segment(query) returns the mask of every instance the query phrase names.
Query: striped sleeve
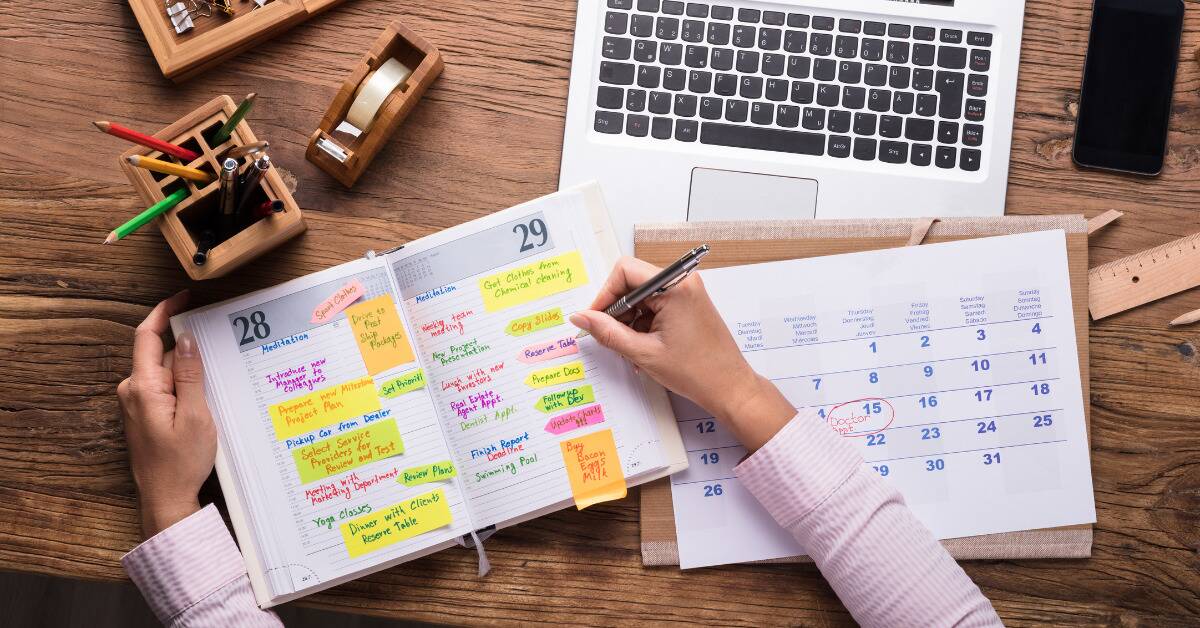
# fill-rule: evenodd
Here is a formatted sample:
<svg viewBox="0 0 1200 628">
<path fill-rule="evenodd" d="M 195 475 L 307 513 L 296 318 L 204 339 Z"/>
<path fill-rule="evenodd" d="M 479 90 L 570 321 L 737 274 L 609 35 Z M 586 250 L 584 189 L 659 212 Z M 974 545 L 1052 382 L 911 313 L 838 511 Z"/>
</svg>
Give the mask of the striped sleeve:
<svg viewBox="0 0 1200 628">
<path fill-rule="evenodd" d="M 242 556 L 215 507 L 209 505 L 147 540 L 122 557 L 122 564 L 156 616 L 165 625 L 175 627 L 200 626 L 282 626 L 275 612 L 260 610 L 255 600 Z"/>
<path fill-rule="evenodd" d="M 814 415 L 802 413 L 785 426 L 772 440 L 735 468 L 736 475 L 780 525 L 787 529 L 806 550 L 854 618 L 864 626 L 924 625 L 933 626 L 1002 626 L 990 602 L 941 545 L 907 507 L 898 491 L 868 469 L 854 447 Z"/>
</svg>

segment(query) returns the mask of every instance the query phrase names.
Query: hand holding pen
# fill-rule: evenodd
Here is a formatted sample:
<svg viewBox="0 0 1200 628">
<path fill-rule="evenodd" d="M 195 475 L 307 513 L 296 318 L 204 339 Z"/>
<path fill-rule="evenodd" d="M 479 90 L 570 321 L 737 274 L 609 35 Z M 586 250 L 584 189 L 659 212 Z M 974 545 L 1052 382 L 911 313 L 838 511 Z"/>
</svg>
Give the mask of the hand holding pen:
<svg viewBox="0 0 1200 628">
<path fill-rule="evenodd" d="M 604 313 L 613 318 L 619 318 L 632 311 L 636 312 L 634 320 L 630 322 L 631 326 L 638 319 L 642 302 L 651 297 L 661 295 L 687 278 L 709 251 L 707 243 L 687 252 L 675 262 L 618 298 L 604 309 Z M 583 329 L 575 338 L 583 338 L 589 334 L 588 329 Z M 605 296 L 604 292 L 596 301 Z"/>
</svg>

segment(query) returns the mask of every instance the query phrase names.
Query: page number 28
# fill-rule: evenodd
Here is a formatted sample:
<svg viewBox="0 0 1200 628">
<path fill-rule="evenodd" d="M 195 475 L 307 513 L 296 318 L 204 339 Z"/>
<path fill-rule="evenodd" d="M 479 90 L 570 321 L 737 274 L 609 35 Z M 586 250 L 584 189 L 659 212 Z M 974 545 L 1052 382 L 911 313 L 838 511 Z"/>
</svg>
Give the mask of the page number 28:
<svg viewBox="0 0 1200 628">
<path fill-rule="evenodd" d="M 521 243 L 519 252 L 525 252 L 546 244 L 548 240 L 548 230 L 543 220 L 539 218 L 534 218 L 527 223 L 529 224 L 519 223 L 513 226 L 512 232 L 521 236 Z M 536 239 L 541 239 L 534 244 Z"/>
<path fill-rule="evenodd" d="M 264 312 L 260 311 L 255 311 L 250 314 L 248 318 L 243 316 L 235 318 L 233 322 L 235 328 L 240 330 L 240 335 L 239 346 L 252 343 L 256 340 L 263 340 L 270 336 L 271 332 L 270 327 L 267 322 Z"/>
</svg>

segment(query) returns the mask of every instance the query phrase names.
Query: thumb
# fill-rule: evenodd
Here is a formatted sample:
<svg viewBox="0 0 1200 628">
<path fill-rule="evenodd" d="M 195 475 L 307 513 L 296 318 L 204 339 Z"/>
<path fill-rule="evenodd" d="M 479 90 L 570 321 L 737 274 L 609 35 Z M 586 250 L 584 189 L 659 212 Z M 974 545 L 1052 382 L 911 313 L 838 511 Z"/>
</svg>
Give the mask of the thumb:
<svg viewBox="0 0 1200 628">
<path fill-rule="evenodd" d="M 610 349 L 635 362 L 648 353 L 650 340 L 642 334 L 623 324 L 605 313 L 591 310 L 585 310 L 570 316 L 570 322 L 581 329 L 587 331 L 603 346 Z"/>
<path fill-rule="evenodd" d="M 196 341 L 191 331 L 185 331 L 177 339 L 172 368 L 177 402 L 177 417 L 182 416 L 190 418 L 205 415 L 206 403 L 203 392 L 203 367 Z"/>
</svg>

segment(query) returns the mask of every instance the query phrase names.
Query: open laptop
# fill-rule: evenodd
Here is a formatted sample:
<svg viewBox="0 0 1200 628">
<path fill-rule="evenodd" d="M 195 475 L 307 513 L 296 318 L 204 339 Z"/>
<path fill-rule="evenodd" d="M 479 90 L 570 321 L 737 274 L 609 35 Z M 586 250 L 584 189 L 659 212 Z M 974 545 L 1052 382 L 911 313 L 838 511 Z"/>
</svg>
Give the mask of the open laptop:
<svg viewBox="0 0 1200 628">
<path fill-rule="evenodd" d="M 630 251 L 634 223 L 670 221 L 929 216 L 1001 215 L 1004 208 L 1024 8 L 1024 0 L 819 0 L 774 2 L 639 0 L 579 0 L 560 182 L 562 188 L 593 179 L 601 182 L 623 245 Z"/>
</svg>

